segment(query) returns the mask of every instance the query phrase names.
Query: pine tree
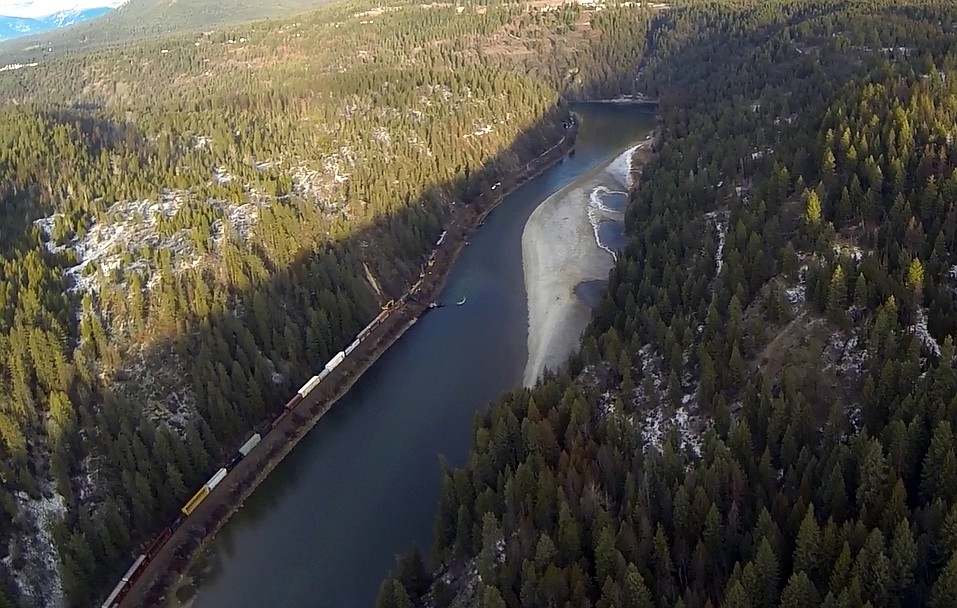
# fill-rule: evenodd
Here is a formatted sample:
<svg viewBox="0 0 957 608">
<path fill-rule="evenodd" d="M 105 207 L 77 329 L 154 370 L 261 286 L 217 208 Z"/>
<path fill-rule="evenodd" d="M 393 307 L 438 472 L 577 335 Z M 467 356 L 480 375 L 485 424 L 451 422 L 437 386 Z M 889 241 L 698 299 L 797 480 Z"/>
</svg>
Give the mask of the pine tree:
<svg viewBox="0 0 957 608">
<path fill-rule="evenodd" d="M 820 199 L 816 191 L 810 189 L 805 191 L 804 197 L 805 201 L 805 211 L 804 216 L 805 224 L 809 226 L 816 226 L 820 224 L 822 220 L 822 211 Z"/>
<path fill-rule="evenodd" d="M 949 559 L 933 587 L 930 604 L 930 608 L 950 608 L 957 605 L 957 553 Z"/>
<path fill-rule="evenodd" d="M 814 506 L 810 505 L 807 511 L 799 529 L 793 561 L 795 572 L 804 572 L 810 577 L 814 577 L 820 564 L 820 553 L 821 533 L 814 514 Z"/>
<path fill-rule="evenodd" d="M 889 550 L 889 564 L 891 576 L 890 588 L 897 593 L 910 589 L 914 582 L 914 570 L 917 564 L 918 548 L 907 520 L 901 520 L 894 531 Z"/>
<path fill-rule="evenodd" d="M 623 594 L 624 603 L 623 604 L 624 608 L 653 608 L 654 604 L 651 599 L 649 591 L 641 575 L 638 571 L 634 564 L 629 564 L 626 573 Z"/>
<path fill-rule="evenodd" d="M 832 319 L 839 319 L 843 317 L 846 300 L 846 285 L 844 272 L 842 267 L 839 263 L 835 267 L 831 277 L 828 290 L 827 305 L 827 312 Z"/>
<path fill-rule="evenodd" d="M 792 575 L 784 589 L 781 596 L 780 608 L 815 608 L 820 605 L 820 597 L 816 589 L 811 581 L 803 571 L 799 571 Z"/>
<path fill-rule="evenodd" d="M 924 269 L 922 264 L 918 258 L 913 258 L 907 269 L 906 283 L 909 289 L 918 295 L 923 290 L 924 282 Z"/>
</svg>

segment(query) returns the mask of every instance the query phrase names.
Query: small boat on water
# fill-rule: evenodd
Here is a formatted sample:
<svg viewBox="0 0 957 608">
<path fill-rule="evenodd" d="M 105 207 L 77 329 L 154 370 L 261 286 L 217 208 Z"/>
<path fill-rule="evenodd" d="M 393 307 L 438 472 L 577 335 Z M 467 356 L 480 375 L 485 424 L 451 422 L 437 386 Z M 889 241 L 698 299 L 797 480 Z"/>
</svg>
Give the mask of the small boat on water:
<svg viewBox="0 0 957 608">
<path fill-rule="evenodd" d="M 466 297 L 462 297 L 464 298 L 459 302 L 457 302 L 458 307 L 459 306 L 463 305 L 466 301 L 467 299 L 467 295 Z"/>
</svg>

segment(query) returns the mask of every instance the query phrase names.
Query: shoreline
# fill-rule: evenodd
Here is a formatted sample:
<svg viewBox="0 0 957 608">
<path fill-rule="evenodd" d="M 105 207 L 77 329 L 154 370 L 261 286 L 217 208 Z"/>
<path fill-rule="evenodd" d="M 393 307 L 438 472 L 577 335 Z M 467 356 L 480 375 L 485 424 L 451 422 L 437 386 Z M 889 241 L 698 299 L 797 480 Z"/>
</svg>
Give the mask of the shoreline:
<svg viewBox="0 0 957 608">
<path fill-rule="evenodd" d="M 350 358 L 336 369 L 328 379 L 299 403 L 279 424 L 263 437 L 259 448 L 240 461 L 227 477 L 174 532 L 145 568 L 119 606 L 126 608 L 169 605 L 171 593 L 180 589 L 183 576 L 199 552 L 206 548 L 225 523 L 243 506 L 244 502 L 342 396 L 346 394 L 364 373 L 429 310 L 428 305 L 444 286 L 457 258 L 470 235 L 476 231 L 491 212 L 519 187 L 561 161 L 574 146 L 581 120 L 580 116 L 571 111 L 572 123 L 568 132 L 553 146 L 526 164 L 524 170 L 510 177 L 504 177 L 496 193 L 484 193 L 468 204 L 453 206 L 444 243 L 433 251 L 435 264 L 423 279 L 416 301 L 411 300 L 396 310 L 362 342 Z M 192 597 L 181 603 L 191 604 Z"/>
<path fill-rule="evenodd" d="M 575 182 L 552 195 L 538 206 L 528 219 L 522 237 L 522 249 L 525 285 L 528 301 L 528 357 L 522 384 L 527 388 L 534 387 L 547 369 L 557 369 L 580 344 L 581 335 L 591 319 L 592 308 L 584 302 L 577 292 L 581 285 L 606 280 L 617 259 L 617 253 L 601 242 L 597 228 L 603 221 L 622 221 L 624 212 L 605 207 L 600 198 L 600 194 L 629 194 L 636 182 L 635 175 L 647 161 L 654 137 L 653 131 L 643 140 L 635 142 Z"/>
</svg>

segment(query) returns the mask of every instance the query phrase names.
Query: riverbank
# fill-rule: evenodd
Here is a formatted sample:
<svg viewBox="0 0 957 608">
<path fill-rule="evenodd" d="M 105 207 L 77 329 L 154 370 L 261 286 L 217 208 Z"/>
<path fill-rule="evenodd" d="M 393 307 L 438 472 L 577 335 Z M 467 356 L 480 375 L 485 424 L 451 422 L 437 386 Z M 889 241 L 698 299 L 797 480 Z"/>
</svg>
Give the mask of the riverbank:
<svg viewBox="0 0 957 608">
<path fill-rule="evenodd" d="M 127 608 L 163 605 L 174 585 L 191 561 L 246 499 L 320 419 L 352 386 L 428 309 L 428 304 L 442 288 L 455 261 L 469 237 L 481 224 L 489 213 L 519 186 L 561 161 L 574 145 L 580 122 L 577 116 L 572 122 L 566 135 L 550 149 L 526 165 L 524 170 L 505 178 L 494 190 L 465 204 L 454 206 L 445 240 L 435 251 L 433 264 L 416 293 L 417 301 L 411 301 L 395 311 L 360 344 L 359 348 L 264 438 L 259 447 L 239 463 L 233 471 L 175 532 L 149 564 L 120 606 Z"/>
<path fill-rule="evenodd" d="M 622 221 L 624 211 L 603 203 L 605 197 L 627 195 L 633 186 L 636 174 L 650 157 L 654 137 L 652 133 L 643 141 L 629 148 L 583 178 L 548 198 L 530 215 L 522 239 L 523 262 L 529 314 L 528 348 L 529 354 L 523 382 L 526 387 L 533 387 L 545 370 L 558 368 L 579 345 L 580 338 L 591 317 L 591 308 L 575 291 L 581 285 L 606 280 L 616 258 L 614 250 L 603 243 L 598 234 L 598 226 L 605 221 Z"/>
</svg>

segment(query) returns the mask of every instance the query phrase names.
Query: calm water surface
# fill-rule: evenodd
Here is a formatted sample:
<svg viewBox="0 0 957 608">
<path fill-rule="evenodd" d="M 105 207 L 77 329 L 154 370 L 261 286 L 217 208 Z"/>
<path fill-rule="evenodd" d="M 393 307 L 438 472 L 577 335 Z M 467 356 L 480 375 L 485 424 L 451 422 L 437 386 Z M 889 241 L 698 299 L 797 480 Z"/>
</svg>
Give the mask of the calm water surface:
<svg viewBox="0 0 957 608">
<path fill-rule="evenodd" d="M 507 390 L 520 386 L 527 357 L 527 306 L 522 267 L 521 238 L 528 216 L 545 198 L 645 136 L 655 124 L 647 110 L 586 104 L 575 109 L 583 118 L 575 155 L 524 185 L 498 207 L 459 258 L 438 300 L 452 303 L 468 297 L 464 306 L 449 306 L 426 315 L 389 350 L 322 419 L 236 513 L 189 572 L 198 582 L 179 591 L 194 608 L 372 608 L 380 582 L 394 564 L 394 557 L 416 543 L 426 551 L 430 550 L 440 477 L 439 455 L 445 455 L 454 466 L 463 464 L 470 448 L 473 416 Z"/>
</svg>

